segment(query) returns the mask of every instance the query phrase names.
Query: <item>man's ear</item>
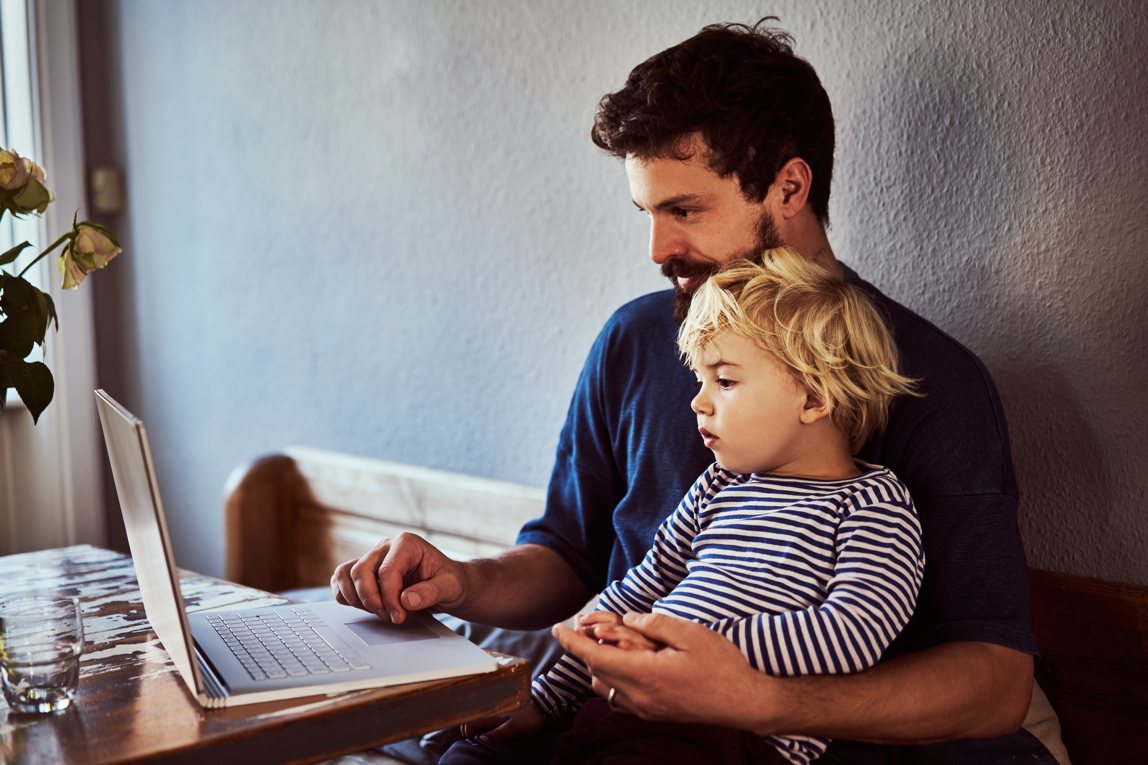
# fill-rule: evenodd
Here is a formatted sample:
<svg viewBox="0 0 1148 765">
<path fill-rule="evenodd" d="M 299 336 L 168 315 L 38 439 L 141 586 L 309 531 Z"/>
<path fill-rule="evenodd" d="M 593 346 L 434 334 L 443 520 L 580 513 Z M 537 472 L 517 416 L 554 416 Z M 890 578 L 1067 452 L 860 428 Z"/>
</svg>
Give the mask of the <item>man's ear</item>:
<svg viewBox="0 0 1148 765">
<path fill-rule="evenodd" d="M 829 416 L 832 411 L 832 403 L 825 397 L 813 391 L 806 391 L 806 396 L 804 405 L 800 414 L 800 421 L 804 424 L 812 424 Z"/>
<path fill-rule="evenodd" d="M 794 157 L 786 162 L 778 172 L 771 190 L 777 195 L 776 200 L 778 211 L 783 218 L 789 219 L 794 217 L 805 207 L 810 191 L 812 179 L 812 172 L 808 164 L 801 157 Z"/>
</svg>

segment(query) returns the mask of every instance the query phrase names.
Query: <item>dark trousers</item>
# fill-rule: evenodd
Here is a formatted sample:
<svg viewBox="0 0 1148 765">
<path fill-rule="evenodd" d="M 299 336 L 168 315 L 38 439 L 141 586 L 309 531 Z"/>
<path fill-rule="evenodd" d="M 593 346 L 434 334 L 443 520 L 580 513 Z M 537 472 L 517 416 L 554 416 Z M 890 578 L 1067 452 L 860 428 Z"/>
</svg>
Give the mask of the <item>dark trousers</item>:
<svg viewBox="0 0 1148 765">
<path fill-rule="evenodd" d="M 610 708 L 602 698 L 588 700 L 577 714 L 570 729 L 563 733 L 559 731 L 491 746 L 477 739 L 457 741 L 440 760 L 440 765 L 472 765 L 476 763 L 504 763 L 518 765 L 533 763 L 553 763 L 557 765 L 690 765 L 713 763 L 736 765 L 788 765 L 789 761 L 762 738 L 751 733 L 721 726 L 652 722 Z"/>
<path fill-rule="evenodd" d="M 579 712 L 570 731 L 559 738 L 555 765 L 644 765 L 648 763 L 659 763 L 663 765 L 692 765 L 696 763 L 713 763 L 787 765 L 789 761 L 761 737 L 745 731 L 712 725 L 669 723 L 646 721 L 627 713 L 614 710 L 600 697 L 588 701 Z"/>
</svg>

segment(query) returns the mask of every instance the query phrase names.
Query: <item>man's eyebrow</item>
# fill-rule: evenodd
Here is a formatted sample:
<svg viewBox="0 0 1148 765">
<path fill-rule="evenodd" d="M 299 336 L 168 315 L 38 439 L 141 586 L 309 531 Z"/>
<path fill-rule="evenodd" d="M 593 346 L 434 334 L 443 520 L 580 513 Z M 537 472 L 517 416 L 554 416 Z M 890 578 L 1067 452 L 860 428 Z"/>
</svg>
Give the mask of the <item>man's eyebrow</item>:
<svg viewBox="0 0 1148 765">
<path fill-rule="evenodd" d="M 686 193 L 667 198 L 657 203 L 653 208 L 656 212 L 688 203 L 696 203 L 706 201 L 709 195 L 692 193 Z M 640 210 L 647 210 L 635 200 L 632 200 L 634 205 Z"/>
</svg>

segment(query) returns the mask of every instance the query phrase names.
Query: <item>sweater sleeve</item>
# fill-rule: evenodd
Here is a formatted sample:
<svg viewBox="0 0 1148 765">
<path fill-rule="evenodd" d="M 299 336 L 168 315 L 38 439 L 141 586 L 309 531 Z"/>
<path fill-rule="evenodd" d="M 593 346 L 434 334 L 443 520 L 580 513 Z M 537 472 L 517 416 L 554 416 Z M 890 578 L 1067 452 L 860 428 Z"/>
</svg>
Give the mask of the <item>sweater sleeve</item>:
<svg viewBox="0 0 1148 765">
<path fill-rule="evenodd" d="M 837 531 L 836 562 L 823 602 L 802 610 L 719 620 L 712 628 L 736 644 L 754 668 L 775 676 L 855 673 L 875 665 L 913 613 L 924 570 L 924 558 L 920 526 L 906 490 L 901 496 L 876 497 L 872 492 L 858 492 L 843 510 L 845 515 Z"/>
<path fill-rule="evenodd" d="M 687 575 L 686 562 L 691 554 L 692 542 L 698 531 L 698 512 L 713 492 L 712 486 L 718 471 L 715 464 L 698 479 L 670 516 L 658 529 L 652 546 L 641 563 L 629 570 L 623 578 L 614 582 L 599 596 L 595 609 L 621 614 L 634 612 L 649 613 L 658 599 L 668 594 Z M 567 653 L 547 672 L 535 679 L 532 685 L 532 699 L 547 718 L 553 720 L 570 710 L 578 708 L 591 694 L 591 680 L 585 664 L 573 654 Z"/>
</svg>

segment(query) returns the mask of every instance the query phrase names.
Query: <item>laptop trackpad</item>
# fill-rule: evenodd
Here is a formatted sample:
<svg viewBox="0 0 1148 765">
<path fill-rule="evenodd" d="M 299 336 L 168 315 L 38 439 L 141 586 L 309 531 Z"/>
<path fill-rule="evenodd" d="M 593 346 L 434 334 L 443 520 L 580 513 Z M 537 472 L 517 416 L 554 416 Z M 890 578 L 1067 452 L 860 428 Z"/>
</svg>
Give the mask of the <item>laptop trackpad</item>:
<svg viewBox="0 0 1148 765">
<path fill-rule="evenodd" d="M 438 636 L 422 625 L 409 621 L 403 624 L 398 625 L 379 619 L 348 622 L 344 625 L 366 645 L 372 646 L 429 639 L 433 639 Z"/>
</svg>

